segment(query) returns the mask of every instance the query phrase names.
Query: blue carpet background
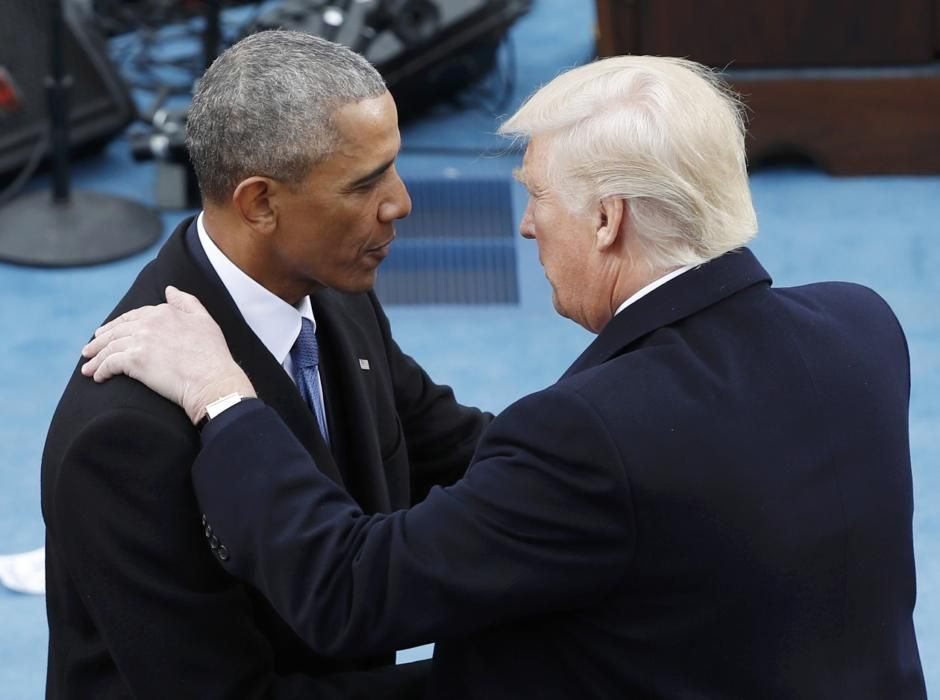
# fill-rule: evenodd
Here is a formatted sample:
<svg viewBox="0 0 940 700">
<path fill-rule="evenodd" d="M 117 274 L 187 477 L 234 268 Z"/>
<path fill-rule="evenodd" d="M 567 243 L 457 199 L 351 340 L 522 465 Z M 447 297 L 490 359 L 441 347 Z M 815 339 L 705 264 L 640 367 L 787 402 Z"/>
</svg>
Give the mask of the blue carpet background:
<svg viewBox="0 0 940 700">
<path fill-rule="evenodd" d="M 883 177 L 833 178 L 811 168 L 755 171 L 751 181 L 762 230 L 753 247 L 779 286 L 835 278 L 863 283 L 879 291 L 892 304 L 908 335 L 912 363 L 911 438 L 915 486 L 915 542 L 918 571 L 918 601 L 915 618 L 929 689 L 940 691 L 940 481 L 936 467 L 940 458 L 940 229 L 940 177 Z M 155 248 L 122 261 L 89 268 L 52 270 L 0 265 L 0 554 L 29 550 L 43 545 L 43 527 L 39 505 L 39 464 L 47 425 L 82 344 L 154 253 Z M 592 338 L 586 331 L 555 315 L 533 243 L 515 236 L 519 305 L 389 307 L 396 339 L 440 381 L 452 384 L 461 400 L 494 410 L 553 381 Z M 521 159 L 494 135 L 500 117 L 480 110 L 443 107 L 403 130 L 404 150 L 398 166 L 404 178 L 508 178 Z M 536 0 L 532 12 L 513 27 L 511 34 L 517 53 L 516 85 L 509 112 L 531 91 L 566 67 L 583 63 L 592 56 L 595 18 L 593 0 Z M 19 595 L 0 589 L 0 696 L 13 700 L 32 700 L 43 695 L 47 636 L 43 598 Z M 110 192 L 153 203 L 155 164 L 132 162 L 126 139 L 115 140 L 100 154 L 75 165 L 75 188 Z M 519 221 L 524 205 L 524 192 L 513 185 L 514 221 Z M 168 211 L 163 213 L 165 236 L 186 212 Z M 401 656 L 414 659 L 430 653 L 426 646 Z M 48 181 L 38 177 L 31 187 L 44 188 Z"/>
</svg>

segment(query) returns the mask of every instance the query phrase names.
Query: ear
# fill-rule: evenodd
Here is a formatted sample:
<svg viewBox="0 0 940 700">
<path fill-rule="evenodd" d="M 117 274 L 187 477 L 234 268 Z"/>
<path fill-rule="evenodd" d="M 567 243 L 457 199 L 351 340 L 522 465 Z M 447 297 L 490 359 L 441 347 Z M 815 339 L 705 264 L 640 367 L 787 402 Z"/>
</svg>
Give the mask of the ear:
<svg viewBox="0 0 940 700">
<path fill-rule="evenodd" d="M 268 234 L 275 230 L 277 222 L 277 215 L 276 198 L 280 185 L 269 178 L 258 176 L 252 176 L 239 183 L 232 196 L 232 202 L 243 223 L 259 233 Z"/>
<path fill-rule="evenodd" d="M 617 243 L 620 238 L 625 221 L 628 214 L 628 204 L 624 198 L 613 197 L 601 200 L 598 211 L 598 219 L 595 234 L 596 245 L 599 251 L 607 252 Z"/>
</svg>

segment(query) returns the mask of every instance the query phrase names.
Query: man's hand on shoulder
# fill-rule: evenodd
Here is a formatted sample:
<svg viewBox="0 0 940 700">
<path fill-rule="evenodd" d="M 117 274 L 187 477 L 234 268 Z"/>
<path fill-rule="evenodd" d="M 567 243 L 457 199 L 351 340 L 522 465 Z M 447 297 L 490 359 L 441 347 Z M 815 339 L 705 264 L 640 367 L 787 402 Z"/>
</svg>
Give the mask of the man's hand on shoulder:
<svg viewBox="0 0 940 700">
<path fill-rule="evenodd" d="M 167 303 L 154 306 L 146 306 L 126 312 L 98 329 L 93 340 L 83 348 L 82 355 L 89 359 L 82 367 L 81 372 L 99 383 L 119 374 L 125 374 L 183 408 L 194 425 L 202 418 L 208 404 L 224 396 L 234 393 L 252 397 L 256 395 L 249 380 L 230 354 L 222 331 L 196 297 L 169 286 L 166 290 Z"/>
</svg>

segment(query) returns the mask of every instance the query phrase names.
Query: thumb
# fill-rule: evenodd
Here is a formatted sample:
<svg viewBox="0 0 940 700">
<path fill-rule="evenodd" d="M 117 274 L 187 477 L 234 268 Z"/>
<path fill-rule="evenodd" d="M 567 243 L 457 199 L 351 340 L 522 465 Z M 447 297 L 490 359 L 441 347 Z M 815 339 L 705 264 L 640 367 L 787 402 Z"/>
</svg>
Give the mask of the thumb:
<svg viewBox="0 0 940 700">
<path fill-rule="evenodd" d="M 171 306 L 181 311 L 189 313 L 208 313 L 197 297 L 182 291 L 172 286 L 167 286 L 165 290 L 166 301 Z"/>
</svg>

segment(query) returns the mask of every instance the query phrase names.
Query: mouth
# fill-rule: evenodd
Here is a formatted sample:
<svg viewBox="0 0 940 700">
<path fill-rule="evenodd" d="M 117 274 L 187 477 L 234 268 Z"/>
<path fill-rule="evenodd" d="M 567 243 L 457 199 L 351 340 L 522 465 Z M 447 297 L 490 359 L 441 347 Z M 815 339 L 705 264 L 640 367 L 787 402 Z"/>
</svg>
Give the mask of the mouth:
<svg viewBox="0 0 940 700">
<path fill-rule="evenodd" d="M 366 254 L 384 258 L 388 254 L 392 243 L 396 237 L 394 232 L 389 239 L 381 245 L 375 246 L 366 250 Z"/>
</svg>

